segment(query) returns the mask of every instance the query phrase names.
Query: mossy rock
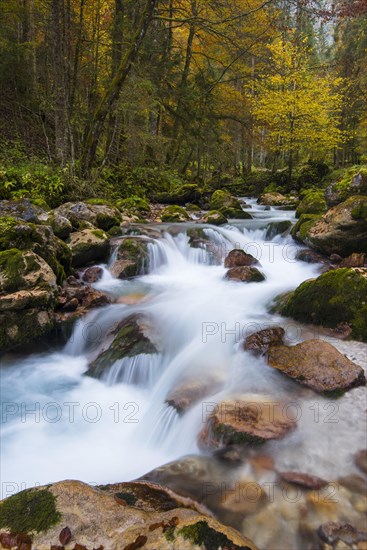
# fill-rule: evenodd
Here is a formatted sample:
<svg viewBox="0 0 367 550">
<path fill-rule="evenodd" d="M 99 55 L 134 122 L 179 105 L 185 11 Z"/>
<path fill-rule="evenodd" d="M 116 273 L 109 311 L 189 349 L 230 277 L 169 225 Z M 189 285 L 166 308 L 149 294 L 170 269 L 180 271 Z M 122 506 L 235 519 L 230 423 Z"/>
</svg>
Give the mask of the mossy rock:
<svg viewBox="0 0 367 550">
<path fill-rule="evenodd" d="M 323 191 L 309 191 L 300 203 L 297 208 L 296 213 L 296 217 L 299 218 L 305 214 L 322 214 L 327 211 L 327 207 Z"/>
<path fill-rule="evenodd" d="M 233 219 L 244 219 L 248 220 L 253 219 L 252 215 L 248 212 L 243 210 L 240 205 L 239 209 L 237 206 L 236 208 L 232 207 L 224 207 L 219 210 L 225 217 Z"/>
<path fill-rule="evenodd" d="M 166 208 L 165 209 L 162 214 L 161 217 L 162 222 L 169 222 L 173 223 L 184 222 L 190 220 L 190 217 L 186 210 L 180 206 L 176 205 L 173 205 Z"/>
<path fill-rule="evenodd" d="M 143 324 L 145 319 L 138 316 L 134 315 L 122 321 L 115 330 L 115 334 L 112 342 L 108 349 L 102 352 L 93 362 L 90 366 L 86 374 L 93 377 L 98 378 L 117 361 L 121 360 L 127 357 L 133 357 L 142 354 L 157 354 L 157 348 L 145 334 Z"/>
<path fill-rule="evenodd" d="M 179 205 L 184 205 L 187 203 L 191 203 L 196 204 L 201 202 L 202 196 L 202 189 L 196 184 L 184 184 L 180 186 L 173 189 L 172 191 L 164 193 L 158 193 L 155 198 L 159 202 L 164 204 Z"/>
<path fill-rule="evenodd" d="M 349 197 L 358 195 L 365 196 L 367 195 L 367 166 L 354 166 L 345 170 L 339 171 L 335 174 L 337 179 L 330 184 L 325 191 L 325 198 L 329 207 L 335 206 L 348 199 Z"/>
<path fill-rule="evenodd" d="M 266 236 L 266 240 L 271 240 L 278 235 L 284 235 L 288 234 L 290 229 L 291 229 L 293 224 L 290 220 L 281 220 L 283 221 L 271 222 L 267 227 Z"/>
<path fill-rule="evenodd" d="M 222 212 L 215 210 L 211 210 L 203 215 L 201 219 L 200 218 L 200 223 L 204 223 L 214 225 L 222 225 L 228 223 L 227 219 Z"/>
<path fill-rule="evenodd" d="M 116 205 L 121 212 L 126 212 L 134 214 L 150 214 L 150 206 L 148 200 L 144 198 L 140 197 L 134 195 L 126 199 L 122 199 L 117 201 Z"/>
<path fill-rule="evenodd" d="M 28 222 L 38 224 L 47 218 L 47 211 L 42 207 L 32 202 L 28 199 L 23 199 L 16 201 L 12 201 L 6 200 L 0 201 L 0 217 L 10 217 L 19 221 Z"/>
<path fill-rule="evenodd" d="M 46 489 L 27 489 L 16 494 L 0 502 L 0 529 L 7 529 L 14 533 L 24 533 L 28 534 L 45 532 L 61 521 L 61 515 L 57 510 L 57 505 L 55 496 Z"/>
<path fill-rule="evenodd" d="M 86 228 L 83 224 L 88 223 L 93 225 L 106 232 L 114 226 L 119 225 L 121 221 L 121 215 L 118 209 L 104 202 L 101 205 L 101 201 L 96 201 L 99 203 L 93 202 L 72 202 L 66 203 L 55 209 L 54 213 L 68 219 L 74 228 L 80 230 Z"/>
<path fill-rule="evenodd" d="M 150 241 L 142 238 L 130 237 L 122 240 L 117 249 L 114 261 L 110 268 L 111 273 L 117 278 L 123 279 L 136 277 L 147 272 L 149 259 L 149 255 L 147 246 Z"/>
<path fill-rule="evenodd" d="M 72 259 L 72 265 L 75 267 L 80 267 L 85 266 L 89 263 L 103 261 L 107 258 L 109 250 L 109 240 L 108 235 L 101 230 L 93 229 L 85 229 L 85 230 L 72 233 L 68 241 L 68 245 L 71 251 Z"/>
<path fill-rule="evenodd" d="M 47 225 L 50 225 L 55 235 L 59 238 L 63 240 L 68 238 L 73 229 L 71 222 L 66 218 L 53 212 L 51 212 L 47 219 Z"/>
<path fill-rule="evenodd" d="M 0 251 L 16 248 L 22 250 L 31 250 L 44 259 L 50 266 L 53 270 L 59 283 L 62 283 L 66 276 L 71 273 L 71 254 L 68 248 L 62 240 L 55 237 L 50 226 L 37 225 L 20 221 L 10 217 L 5 218 L 0 218 Z"/>
<path fill-rule="evenodd" d="M 224 190 L 216 190 L 213 194 L 210 200 L 210 209 L 219 211 L 228 218 L 248 219 L 252 219 L 252 216 L 248 212 L 244 212 L 241 205 L 240 201 L 231 195 L 228 191 Z"/>
<path fill-rule="evenodd" d="M 313 225 L 316 221 L 320 219 L 320 216 L 316 214 L 302 214 L 296 224 L 292 227 L 291 232 L 292 237 L 297 241 L 303 243 L 306 237 L 309 230 Z"/>
<path fill-rule="evenodd" d="M 341 323 L 346 323 L 352 327 L 352 337 L 358 340 L 367 341 L 367 269 L 352 269 L 342 268 L 325 273 L 316 279 L 304 282 L 294 292 L 281 310 L 282 314 L 293 318 L 301 322 L 310 323 L 327 327 L 335 328 Z"/>
</svg>

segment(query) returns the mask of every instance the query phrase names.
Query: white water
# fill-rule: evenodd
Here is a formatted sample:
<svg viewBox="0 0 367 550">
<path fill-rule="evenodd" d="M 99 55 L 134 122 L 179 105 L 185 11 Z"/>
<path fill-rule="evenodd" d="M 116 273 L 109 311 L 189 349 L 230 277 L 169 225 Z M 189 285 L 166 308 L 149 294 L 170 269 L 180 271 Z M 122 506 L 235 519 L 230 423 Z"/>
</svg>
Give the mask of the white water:
<svg viewBox="0 0 367 550">
<path fill-rule="evenodd" d="M 281 219 L 293 218 L 293 213 L 253 208 L 254 220 L 234 223 L 223 228 L 205 227 L 205 235 L 217 248 L 216 258 L 239 246 L 256 256 L 266 277 L 263 283 L 242 284 L 224 280 L 225 270 L 222 263 L 215 266 L 212 250 L 192 249 L 184 227 L 174 238 L 168 231 L 149 245 L 150 259 L 149 274 L 134 281 L 121 281 L 113 278 L 106 267 L 103 279 L 95 286 L 116 296 L 140 293 L 147 294 L 146 300 L 134 306 L 115 304 L 92 312 L 77 324 L 70 340 L 64 349 L 52 354 L 34 355 L 22 360 L 10 359 L 1 369 L 3 410 L 1 471 L 3 497 L 22 488 L 69 478 L 79 479 L 91 483 L 106 483 L 133 479 L 167 462 L 191 453 L 199 453 L 196 440 L 208 402 L 215 402 L 234 394 L 270 395 L 274 401 L 285 398 L 292 401 L 301 412 L 297 430 L 282 441 L 271 444 L 268 448 L 275 458 L 278 467 L 307 471 L 331 479 L 353 470 L 351 454 L 363 447 L 364 433 L 363 417 L 365 389 L 356 389 L 339 401 L 335 410 L 329 408 L 330 402 L 290 381 L 268 367 L 265 362 L 241 350 L 240 343 L 247 334 L 274 324 L 284 324 L 291 344 L 303 339 L 303 335 L 298 325 L 267 313 L 267 305 L 279 293 L 295 288 L 303 281 L 317 274 L 318 266 L 294 261 L 297 248 L 291 239 L 276 238 L 271 242 L 265 242 L 266 224 Z M 141 356 L 116 363 L 99 381 L 85 376 L 89 361 L 113 323 L 132 313 L 144 313 L 151 316 L 162 352 L 154 356 Z M 210 380 L 214 374 L 222 386 L 182 416 L 164 402 L 167 396 L 182 380 Z"/>
</svg>

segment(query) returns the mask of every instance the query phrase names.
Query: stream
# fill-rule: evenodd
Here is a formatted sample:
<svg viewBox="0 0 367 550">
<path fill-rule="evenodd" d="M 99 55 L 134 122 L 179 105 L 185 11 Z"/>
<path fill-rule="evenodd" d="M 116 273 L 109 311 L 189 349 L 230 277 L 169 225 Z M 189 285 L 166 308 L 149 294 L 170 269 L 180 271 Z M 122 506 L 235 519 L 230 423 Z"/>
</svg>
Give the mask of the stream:
<svg viewBox="0 0 367 550">
<path fill-rule="evenodd" d="M 66 479 L 78 479 L 91 484 L 103 484 L 147 477 L 198 498 L 208 483 L 235 485 L 245 479 L 258 484 L 267 494 L 268 500 L 248 508 L 226 502 L 216 505 L 216 516 L 240 529 L 262 549 L 305 548 L 301 510 L 310 507 L 309 497 L 303 493 L 298 500 L 287 499 L 277 485 L 271 499 L 263 484 L 275 483 L 275 471 L 296 471 L 316 475 L 331 482 L 358 473 L 352 455 L 366 446 L 366 389 L 357 387 L 336 401 L 325 398 L 294 382 L 267 366 L 266 360 L 243 350 L 242 341 L 249 334 L 270 326 L 284 326 L 288 345 L 312 338 L 325 338 L 357 363 L 366 368 L 366 344 L 334 340 L 316 327 L 305 327 L 293 321 L 268 313 L 271 302 L 277 295 L 295 288 L 302 282 L 320 274 L 320 265 L 296 261 L 295 256 L 300 247 L 289 237 L 266 238 L 269 223 L 295 219 L 295 213 L 276 209 L 266 210 L 252 199 L 246 199 L 254 219 L 232 221 L 223 227 L 203 226 L 193 223 L 144 225 L 142 232 L 150 233 L 148 273 L 133 280 L 114 279 L 105 264 L 102 280 L 92 286 L 116 297 L 143 296 L 136 304 L 116 303 L 91 312 L 76 323 L 68 343 L 61 349 L 24 356 L 8 354 L 1 368 L 2 397 L 1 464 L 2 498 L 30 486 Z M 297 429 L 283 439 L 269 443 L 253 453 L 265 453 L 275 464 L 273 469 L 252 468 L 247 460 L 235 465 L 206 454 L 198 448 L 197 439 L 205 416 L 215 404 L 229 397 L 245 394 L 255 399 L 270 395 L 272 401 L 289 401 L 297 417 Z M 93 356 L 113 324 L 132 314 L 147 314 L 152 320 L 160 353 L 154 356 L 142 355 L 120 361 L 98 380 L 84 375 Z M 305 523 L 316 527 L 330 518 L 362 524 L 364 511 L 353 504 L 354 495 L 338 485 L 332 507 L 314 505 Z M 241 248 L 257 258 L 266 277 L 265 282 L 246 284 L 225 280 L 224 256 L 234 248 Z M 182 415 L 166 402 L 167 396 L 184 381 L 201 382 L 209 388 L 208 395 Z M 190 247 L 190 231 L 194 228 L 202 228 L 210 247 L 196 248 Z M 210 507 L 210 498 L 202 500 Z"/>
</svg>

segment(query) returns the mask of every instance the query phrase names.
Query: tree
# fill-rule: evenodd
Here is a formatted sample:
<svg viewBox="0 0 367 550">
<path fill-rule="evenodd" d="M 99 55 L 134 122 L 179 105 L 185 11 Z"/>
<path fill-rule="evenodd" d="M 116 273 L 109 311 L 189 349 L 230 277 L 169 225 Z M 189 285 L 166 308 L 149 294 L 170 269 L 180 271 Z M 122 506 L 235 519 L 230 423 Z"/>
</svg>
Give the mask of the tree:
<svg viewBox="0 0 367 550">
<path fill-rule="evenodd" d="M 295 152 L 302 151 L 312 156 L 321 157 L 338 145 L 342 138 L 339 127 L 342 98 L 342 94 L 338 89 L 341 85 L 341 79 L 333 78 L 326 70 L 310 67 L 307 44 L 305 40 L 299 45 L 294 41 L 286 41 L 279 39 L 270 46 L 271 63 L 268 71 L 262 74 L 256 86 L 256 92 L 253 104 L 252 111 L 257 123 L 266 129 L 265 139 L 266 145 L 279 157 L 283 152 L 287 159 L 289 174 L 291 180 L 294 164 Z"/>
</svg>

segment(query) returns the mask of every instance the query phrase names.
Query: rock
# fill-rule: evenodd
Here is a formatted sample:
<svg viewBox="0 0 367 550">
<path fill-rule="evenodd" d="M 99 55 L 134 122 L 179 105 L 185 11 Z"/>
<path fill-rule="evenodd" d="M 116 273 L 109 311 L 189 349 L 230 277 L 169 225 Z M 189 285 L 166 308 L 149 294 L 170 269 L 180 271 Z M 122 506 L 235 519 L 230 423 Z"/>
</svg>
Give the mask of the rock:
<svg viewBox="0 0 367 550">
<path fill-rule="evenodd" d="M 162 212 L 161 218 L 162 222 L 169 222 L 173 223 L 189 221 L 190 217 L 186 210 L 180 206 L 173 205 L 164 209 L 163 214 Z"/>
<path fill-rule="evenodd" d="M 25 252 L 15 249 L 0 252 L 0 351 L 8 350 L 44 335 L 53 328 L 53 308 L 55 303 L 57 292 L 56 278 L 54 272 L 42 258 L 31 252 Z"/>
<path fill-rule="evenodd" d="M 70 236 L 67 243 L 71 251 L 72 257 L 72 265 L 75 267 L 81 267 L 93 262 L 104 261 L 108 255 L 109 247 L 109 238 L 107 234 L 100 230 L 88 229 L 84 229 L 84 230 L 73 233 Z"/>
<path fill-rule="evenodd" d="M 318 530 L 318 535 L 322 541 L 334 547 L 338 542 L 342 542 L 346 544 L 351 548 L 359 542 L 367 540 L 367 532 L 363 532 L 359 531 L 351 525 L 345 522 L 332 522 L 330 521 L 320 526 Z"/>
<path fill-rule="evenodd" d="M 223 225 L 228 223 L 228 219 L 219 211 L 215 210 L 211 210 L 203 215 L 200 219 L 200 223 L 202 223 L 219 226 L 219 225 Z"/>
<path fill-rule="evenodd" d="M 9 217 L 17 220 L 29 223 L 38 224 L 42 223 L 46 220 L 48 215 L 46 211 L 34 204 L 32 204 L 30 200 L 26 198 L 17 201 L 1 200 L 0 203 L 0 217 Z"/>
<path fill-rule="evenodd" d="M 359 494 L 363 495 L 367 495 L 367 480 L 359 475 L 351 474 L 353 475 L 346 476 L 338 479 L 337 482 L 338 483 L 349 490 L 350 492 Z"/>
<path fill-rule="evenodd" d="M 250 351 L 260 354 L 266 353 L 271 346 L 275 346 L 282 345 L 284 342 L 285 330 L 281 327 L 273 327 L 271 328 L 265 329 L 250 335 L 246 339 L 244 343 L 244 349 Z"/>
<path fill-rule="evenodd" d="M 73 229 L 71 222 L 66 218 L 55 212 L 51 212 L 47 218 L 47 224 L 50 225 L 55 235 L 60 239 L 64 240 L 68 238 Z"/>
<path fill-rule="evenodd" d="M 260 265 L 258 261 L 255 257 L 250 254 L 246 253 L 242 250 L 237 249 L 231 251 L 227 256 L 225 260 L 225 264 L 224 264 L 226 268 L 243 267 L 248 267 L 256 265 Z"/>
<path fill-rule="evenodd" d="M 343 260 L 343 259 L 340 255 L 336 254 L 331 254 L 330 257 L 330 261 L 335 264 L 340 264 Z"/>
<path fill-rule="evenodd" d="M 171 193 L 159 193 L 156 198 L 157 201 L 164 204 L 179 205 L 184 205 L 187 203 L 191 203 L 195 204 L 199 202 L 199 205 L 202 196 L 202 192 L 197 184 L 184 184 L 177 188 Z"/>
<path fill-rule="evenodd" d="M 340 323 L 349 324 L 352 329 L 352 337 L 358 340 L 367 341 L 367 269 L 348 269 L 344 268 L 327 272 L 317 278 L 302 283 L 283 303 L 279 310 L 282 314 L 293 318 L 301 322 L 314 324 L 332 328 L 337 327 Z"/>
<path fill-rule="evenodd" d="M 65 305 L 63 305 L 62 309 L 66 311 L 74 311 L 78 308 L 79 304 L 78 299 L 76 298 L 72 298 L 72 299 L 66 302 Z"/>
<path fill-rule="evenodd" d="M 252 215 L 244 211 L 241 204 L 239 200 L 232 196 L 228 191 L 224 190 L 216 190 L 213 194 L 210 200 L 210 210 L 214 211 L 218 211 L 227 218 L 242 219 L 252 219 Z"/>
<path fill-rule="evenodd" d="M 308 191 L 304 199 L 300 203 L 297 208 L 296 213 L 296 217 L 299 218 L 304 214 L 322 214 L 327 211 L 327 207 L 323 192 L 321 191 Z"/>
<path fill-rule="evenodd" d="M 93 377 L 97 378 L 118 361 L 126 357 L 133 357 L 142 354 L 154 354 L 158 353 L 156 345 L 152 340 L 149 320 L 145 317 L 136 315 L 132 315 L 127 318 L 123 319 L 110 333 L 104 340 L 107 344 L 106 348 L 101 350 L 98 355 L 91 364 L 86 374 Z"/>
<path fill-rule="evenodd" d="M 265 276 L 255 267 L 248 267 L 244 266 L 242 267 L 238 267 L 232 268 L 228 271 L 226 275 L 226 279 L 241 282 L 261 282 L 265 280 Z"/>
<path fill-rule="evenodd" d="M 318 490 L 323 488 L 327 486 L 328 482 L 316 476 L 311 475 L 297 472 L 281 472 L 279 475 L 282 480 L 288 483 L 296 485 L 301 487 L 305 489 L 311 489 Z"/>
<path fill-rule="evenodd" d="M 86 269 L 83 275 L 83 281 L 92 284 L 97 282 L 102 278 L 103 274 L 103 270 L 101 267 L 97 266 L 93 266 L 91 267 Z"/>
<path fill-rule="evenodd" d="M 296 257 L 297 260 L 302 261 L 306 263 L 319 263 L 323 264 L 327 263 L 327 258 L 311 249 L 304 249 L 297 252 Z"/>
<path fill-rule="evenodd" d="M 91 203 L 79 202 L 74 203 L 70 202 L 64 204 L 54 210 L 54 215 L 58 215 L 69 220 L 69 221 L 75 229 L 85 229 L 85 222 L 89 223 L 98 228 L 107 231 L 113 227 L 119 225 L 121 221 L 121 215 L 118 209 L 104 204 L 93 204 L 92 200 Z"/>
<path fill-rule="evenodd" d="M 325 198 L 329 208 L 335 206 L 344 201 L 349 197 L 358 195 L 367 196 L 367 172 L 365 168 L 362 168 L 358 173 L 347 171 L 344 175 L 341 181 L 332 182 L 325 191 Z"/>
<path fill-rule="evenodd" d="M 366 381 L 363 369 L 348 359 L 329 343 L 319 340 L 309 340 L 290 347 L 282 345 L 269 348 L 268 355 L 268 362 L 270 366 L 282 372 L 291 378 L 312 389 L 317 392 L 324 393 L 344 392 L 355 387 L 366 385 Z"/>
<path fill-rule="evenodd" d="M 147 246 L 150 240 L 148 240 L 137 237 L 130 237 L 122 240 L 118 247 L 115 255 L 115 259 L 110 268 L 111 273 L 116 277 L 120 279 L 131 278 L 141 275 L 147 272 L 149 257 Z"/>
<path fill-rule="evenodd" d="M 213 376 L 214 377 L 202 378 L 196 378 L 193 380 L 185 380 L 178 384 L 178 386 L 172 389 L 167 396 L 165 400 L 166 403 L 176 409 L 178 413 L 184 413 L 192 406 L 207 396 L 215 394 L 216 392 L 220 390 L 223 384 L 223 380 L 220 379 Z"/>
<path fill-rule="evenodd" d="M 292 227 L 291 232 L 292 237 L 297 241 L 301 243 L 305 244 L 308 230 L 316 223 L 316 221 L 320 219 L 320 215 L 316 214 L 302 214 L 296 224 Z"/>
<path fill-rule="evenodd" d="M 361 197 L 351 197 L 344 202 L 334 207 L 308 227 L 304 235 L 304 241 L 307 245 L 324 254 L 329 255 L 333 253 L 346 257 L 353 253 L 358 252 L 364 253 L 367 249 L 367 197 L 359 196 Z"/>
<path fill-rule="evenodd" d="M 198 436 L 198 445 L 204 449 L 215 449 L 232 445 L 242 445 L 261 444 L 274 439 L 279 439 L 283 437 L 290 431 L 295 428 L 295 421 L 284 413 L 286 404 L 278 402 L 273 402 L 270 396 L 244 396 L 239 399 L 224 401 L 218 404 L 206 420 L 205 426 Z"/>
<path fill-rule="evenodd" d="M 339 267 L 341 268 L 358 268 L 363 267 L 366 263 L 366 254 L 364 253 L 353 253 L 352 255 L 345 259 L 340 262 Z"/>
<path fill-rule="evenodd" d="M 74 550 L 99 549 L 133 550 L 139 548 L 166 550 L 177 548 L 181 550 L 199 550 L 200 548 L 242 550 L 256 550 L 255 545 L 232 528 L 226 527 L 208 515 L 204 508 L 190 499 L 176 495 L 173 491 L 148 482 L 121 483 L 96 488 L 77 481 L 65 481 L 21 492 L 1 502 L 2 518 L 2 528 L 10 528 L 6 523 L 11 522 L 12 532 L 21 532 L 25 525 L 28 531 L 21 536 L 32 535 L 32 545 L 39 550 L 48 550 L 60 541 L 74 546 Z M 48 514 L 42 522 L 39 518 L 45 516 L 43 507 L 47 505 Z M 28 505 L 32 498 L 32 508 Z"/>
<path fill-rule="evenodd" d="M 360 470 L 367 474 L 367 449 L 365 449 L 358 452 L 355 457 L 355 463 Z"/>
<path fill-rule="evenodd" d="M 284 237 L 288 235 L 293 225 L 291 221 L 289 220 L 281 220 L 283 221 L 272 222 L 267 226 L 266 239 L 268 241 L 272 240 L 276 236 L 280 235 Z"/>
<path fill-rule="evenodd" d="M 258 203 L 262 205 L 269 206 L 292 207 L 296 208 L 298 202 L 293 198 L 288 198 L 280 193 L 274 192 L 269 193 L 265 193 L 258 199 Z"/>
<path fill-rule="evenodd" d="M 21 250 L 28 250 L 33 252 L 44 259 L 53 270 L 60 284 L 71 271 L 71 254 L 69 249 L 65 243 L 54 235 L 51 227 L 29 223 L 12 218 L 0 218 L 0 252 L 14 248 Z"/>
</svg>

